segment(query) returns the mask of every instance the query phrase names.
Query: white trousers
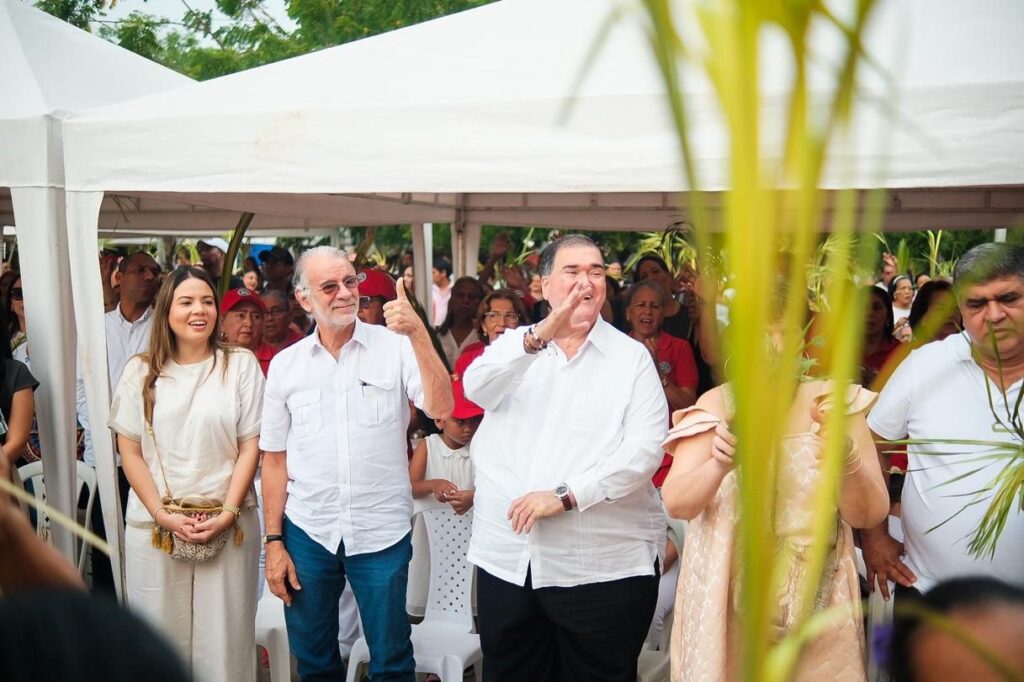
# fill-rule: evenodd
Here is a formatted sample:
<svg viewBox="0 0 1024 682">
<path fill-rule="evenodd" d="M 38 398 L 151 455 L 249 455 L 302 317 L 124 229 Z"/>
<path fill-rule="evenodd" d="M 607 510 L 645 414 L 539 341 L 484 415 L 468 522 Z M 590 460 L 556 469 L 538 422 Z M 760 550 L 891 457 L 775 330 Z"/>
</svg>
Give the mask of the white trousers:
<svg viewBox="0 0 1024 682">
<path fill-rule="evenodd" d="M 190 667 L 197 682 L 253 682 L 256 678 L 255 636 L 256 586 L 260 540 L 256 510 L 245 509 L 238 520 L 245 535 L 243 545 L 235 545 L 231 535 L 221 553 L 209 563 L 195 564 L 176 560 L 151 544 L 152 530 L 128 526 L 125 533 L 127 598 L 129 607 L 146 619 L 167 638 Z"/>
</svg>

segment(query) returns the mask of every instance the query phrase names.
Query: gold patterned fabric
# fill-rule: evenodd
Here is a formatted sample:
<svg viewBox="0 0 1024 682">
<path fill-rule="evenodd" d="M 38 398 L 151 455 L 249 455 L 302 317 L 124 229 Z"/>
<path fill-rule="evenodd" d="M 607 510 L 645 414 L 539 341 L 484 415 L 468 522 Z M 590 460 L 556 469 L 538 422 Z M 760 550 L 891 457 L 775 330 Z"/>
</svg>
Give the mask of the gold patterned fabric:
<svg viewBox="0 0 1024 682">
<path fill-rule="evenodd" d="M 671 651 L 673 681 L 715 682 L 739 678 L 738 640 L 741 615 L 737 611 L 740 569 L 737 564 L 736 533 L 738 514 L 736 470 L 725 475 L 717 492 L 703 511 L 689 523 L 677 593 Z M 780 488 L 774 512 L 777 551 L 787 557 L 787 570 L 778 597 L 776 624 L 780 636 L 788 630 L 796 607 L 797 589 L 806 576 L 806 558 L 810 543 L 811 501 L 820 484 L 819 456 L 823 445 L 810 414 L 813 404 L 825 410 L 832 383 L 819 381 L 802 384 L 792 407 L 780 462 Z M 864 634 L 851 528 L 839 518 L 837 509 L 836 531 L 814 607 L 817 611 L 838 605 L 842 617 L 804 648 L 794 680 L 828 680 L 832 682 L 860 682 L 866 679 Z M 678 442 L 713 429 L 722 419 L 698 407 L 677 411 L 665 447 L 671 451 Z M 846 396 L 849 415 L 863 413 L 873 402 L 876 394 L 854 385 Z M 724 403 L 731 403 L 727 392 Z"/>
</svg>

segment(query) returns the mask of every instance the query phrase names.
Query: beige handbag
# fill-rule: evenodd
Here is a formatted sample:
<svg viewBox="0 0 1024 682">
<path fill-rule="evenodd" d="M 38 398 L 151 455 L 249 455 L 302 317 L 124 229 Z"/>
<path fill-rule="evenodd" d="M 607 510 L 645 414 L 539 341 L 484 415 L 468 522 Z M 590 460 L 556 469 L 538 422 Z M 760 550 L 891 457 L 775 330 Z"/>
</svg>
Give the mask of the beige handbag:
<svg viewBox="0 0 1024 682">
<path fill-rule="evenodd" d="M 233 525 L 210 539 L 205 543 L 197 543 L 181 539 L 154 521 L 152 545 L 168 553 L 173 559 L 193 563 L 206 563 L 215 558 L 226 545 L 229 533 L 234 529 L 234 544 L 239 545 L 243 544 L 244 536 L 242 528 L 237 525 L 237 515 Z M 151 426 L 147 425 L 164 483 L 164 494 L 161 501 L 162 507 L 167 512 L 192 518 L 216 516 L 223 511 L 222 502 L 199 496 L 176 498 L 171 493 L 157 443 Z"/>
</svg>

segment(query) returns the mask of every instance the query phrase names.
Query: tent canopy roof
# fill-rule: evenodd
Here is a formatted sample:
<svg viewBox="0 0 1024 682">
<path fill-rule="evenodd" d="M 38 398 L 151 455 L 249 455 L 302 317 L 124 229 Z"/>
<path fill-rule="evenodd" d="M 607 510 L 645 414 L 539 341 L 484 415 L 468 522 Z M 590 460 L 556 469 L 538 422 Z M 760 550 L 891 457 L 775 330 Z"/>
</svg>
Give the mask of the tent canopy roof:
<svg viewBox="0 0 1024 682">
<path fill-rule="evenodd" d="M 285 215 L 315 215 L 349 225 L 443 219 L 542 225 L 552 214 L 526 210 L 555 203 L 563 209 L 613 208 L 606 229 L 641 227 L 627 208 L 658 206 L 657 224 L 678 211 L 673 193 L 684 188 L 663 88 L 643 32 L 632 16 L 617 21 L 596 57 L 591 51 L 613 0 L 507 0 L 477 9 L 215 80 L 73 116 L 65 126 L 69 190 L 112 192 Z M 1009 0 L 967 6 L 954 0 L 883 3 L 868 33 L 867 49 L 892 75 L 895 90 L 885 90 L 883 73 L 867 69 L 852 136 L 834 146 L 825 186 L 949 191 L 930 207 L 979 212 L 1002 202 L 1002 213 L 949 226 L 1005 225 L 1021 204 L 1019 187 L 1024 181 L 1024 132 L 1019 123 L 1024 104 L 1023 42 L 1024 4 Z M 702 188 L 713 192 L 728 188 L 728 139 L 705 79 L 688 70 L 684 74 Z M 765 121 L 783 121 L 782 101 L 770 95 L 785 90 L 790 71 L 775 36 L 765 37 Z M 837 54 L 835 34 L 822 29 L 816 43 L 822 58 L 813 76 L 822 85 Z M 899 113 L 892 117 L 878 104 L 877 95 L 888 96 Z M 768 153 L 780 136 L 766 134 Z M 408 197 L 431 196 L 422 205 Z"/>
<path fill-rule="evenodd" d="M 193 83 L 191 79 L 72 26 L 19 0 L 0 0 L 0 186 L 59 186 L 62 182 L 60 139 L 52 145 L 52 118 L 60 118 L 70 111 L 79 111 Z"/>
</svg>

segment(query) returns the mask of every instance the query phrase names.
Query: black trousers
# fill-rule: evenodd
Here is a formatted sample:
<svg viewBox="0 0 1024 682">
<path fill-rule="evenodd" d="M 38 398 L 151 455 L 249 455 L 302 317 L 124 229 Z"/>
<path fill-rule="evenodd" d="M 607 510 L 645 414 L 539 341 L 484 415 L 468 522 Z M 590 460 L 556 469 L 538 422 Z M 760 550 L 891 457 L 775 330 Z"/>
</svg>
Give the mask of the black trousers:
<svg viewBox="0 0 1024 682">
<path fill-rule="evenodd" d="M 652 620 L 657 600 L 659 574 L 656 566 L 654 575 L 569 587 L 533 588 L 529 572 L 523 587 L 506 582 L 478 569 L 477 590 L 481 643 L 484 656 L 484 679 L 490 682 L 511 682 L 632 681 L 636 680 L 637 660 Z"/>
</svg>

